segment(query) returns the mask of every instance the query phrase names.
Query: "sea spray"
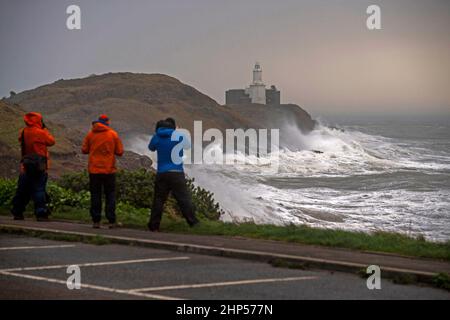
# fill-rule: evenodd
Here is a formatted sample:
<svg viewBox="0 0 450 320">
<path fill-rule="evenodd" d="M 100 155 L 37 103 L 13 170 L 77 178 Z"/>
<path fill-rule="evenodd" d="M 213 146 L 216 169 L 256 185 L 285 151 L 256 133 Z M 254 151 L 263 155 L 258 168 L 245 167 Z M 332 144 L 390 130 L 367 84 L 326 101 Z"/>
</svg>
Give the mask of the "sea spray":
<svg viewBox="0 0 450 320">
<path fill-rule="evenodd" d="M 383 136 L 384 130 L 380 129 L 378 133 L 368 132 L 363 127 L 358 130 L 352 127 L 331 127 L 319 124 L 311 133 L 303 133 L 293 124 L 286 124 L 281 130 L 281 148 L 276 154 L 270 153 L 257 161 L 242 153 L 234 154 L 234 165 L 186 165 L 187 174 L 195 178 L 197 184 L 213 192 L 215 198 L 228 213 L 222 217 L 227 221 L 250 221 L 280 225 L 292 223 L 320 227 L 364 231 L 381 230 L 423 235 L 433 240 L 446 240 L 450 238 L 450 185 L 450 155 L 441 149 L 442 140 L 433 139 L 440 145 L 433 149 L 431 143 Z M 275 174 L 267 171 L 265 164 L 275 155 L 279 161 L 279 171 Z M 148 138 L 134 137 L 133 150 L 143 155 L 141 144 L 146 145 Z M 224 152 L 220 145 L 210 145 L 217 152 Z"/>
</svg>

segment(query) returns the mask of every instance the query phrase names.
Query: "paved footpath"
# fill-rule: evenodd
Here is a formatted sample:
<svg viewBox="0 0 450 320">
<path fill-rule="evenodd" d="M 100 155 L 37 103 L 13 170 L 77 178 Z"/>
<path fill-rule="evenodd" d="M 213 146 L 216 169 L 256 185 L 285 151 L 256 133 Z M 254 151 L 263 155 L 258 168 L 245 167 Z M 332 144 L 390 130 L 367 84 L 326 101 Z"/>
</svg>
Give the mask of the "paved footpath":
<svg viewBox="0 0 450 320">
<path fill-rule="evenodd" d="M 167 233 L 152 233 L 145 230 L 122 228 L 110 230 L 105 228 L 99 229 L 93 229 L 90 224 L 78 223 L 63 221 L 37 222 L 31 219 L 23 221 L 15 221 L 9 216 L 0 216 L 0 229 L 31 230 L 49 233 L 61 233 L 89 237 L 100 235 L 108 239 L 113 243 L 122 244 L 130 244 L 155 248 L 203 254 L 261 261 L 282 260 L 301 265 L 307 268 L 322 269 L 355 273 L 365 269 L 370 265 L 380 266 L 383 276 L 392 278 L 401 275 L 409 275 L 421 282 L 429 282 L 436 273 L 443 272 L 450 273 L 450 262 L 415 258 L 394 255 L 324 247 L 318 246 L 287 243 L 276 241 L 253 239 L 237 237 L 195 235 Z"/>
</svg>

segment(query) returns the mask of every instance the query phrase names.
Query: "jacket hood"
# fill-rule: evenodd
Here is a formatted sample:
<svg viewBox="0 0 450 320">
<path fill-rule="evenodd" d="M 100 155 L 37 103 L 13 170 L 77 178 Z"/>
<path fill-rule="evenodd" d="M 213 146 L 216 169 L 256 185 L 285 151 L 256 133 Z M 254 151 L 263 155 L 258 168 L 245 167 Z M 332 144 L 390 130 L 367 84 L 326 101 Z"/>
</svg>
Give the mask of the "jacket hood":
<svg viewBox="0 0 450 320">
<path fill-rule="evenodd" d="M 105 131 L 110 130 L 109 126 L 103 124 L 99 122 L 94 122 L 92 127 L 92 131 L 95 132 L 101 132 Z"/>
<path fill-rule="evenodd" d="M 39 113 L 35 112 L 31 112 L 24 115 L 24 120 L 25 124 L 29 127 L 35 127 L 42 128 L 42 115 Z"/>
<path fill-rule="evenodd" d="M 176 129 L 161 127 L 156 132 L 157 136 L 162 137 L 170 137 L 175 130 Z"/>
</svg>

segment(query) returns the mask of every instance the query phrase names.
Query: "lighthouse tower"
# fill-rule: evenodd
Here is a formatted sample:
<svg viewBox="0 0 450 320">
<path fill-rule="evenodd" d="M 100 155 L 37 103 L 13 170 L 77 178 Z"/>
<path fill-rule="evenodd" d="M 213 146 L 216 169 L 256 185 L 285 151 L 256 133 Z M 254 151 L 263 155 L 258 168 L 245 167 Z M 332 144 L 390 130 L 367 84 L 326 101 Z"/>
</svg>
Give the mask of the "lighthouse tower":
<svg viewBox="0 0 450 320">
<path fill-rule="evenodd" d="M 266 89 L 265 85 L 262 80 L 262 69 L 259 63 L 257 62 L 256 61 L 253 71 L 253 81 L 250 85 L 246 90 L 246 92 L 250 97 L 252 103 L 262 104 L 266 104 Z"/>
<path fill-rule="evenodd" d="M 259 63 L 257 61 L 256 63 L 253 70 L 253 84 L 262 84 L 262 69 Z"/>
</svg>

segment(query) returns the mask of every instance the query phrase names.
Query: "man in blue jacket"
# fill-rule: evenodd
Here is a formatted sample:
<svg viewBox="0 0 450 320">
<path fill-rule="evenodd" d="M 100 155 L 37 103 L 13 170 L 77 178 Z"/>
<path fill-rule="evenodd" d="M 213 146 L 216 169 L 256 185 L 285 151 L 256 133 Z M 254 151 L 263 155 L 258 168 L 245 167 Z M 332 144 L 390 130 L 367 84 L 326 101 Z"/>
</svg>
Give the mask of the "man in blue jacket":
<svg viewBox="0 0 450 320">
<path fill-rule="evenodd" d="M 187 136 L 176 130 L 176 124 L 174 119 L 168 118 L 169 119 L 159 121 L 156 126 L 156 132 L 151 139 L 148 147 L 150 151 L 157 151 L 157 173 L 155 181 L 153 205 L 151 211 L 151 216 L 148 225 L 149 230 L 155 232 L 159 231 L 163 208 L 169 194 L 171 191 L 178 204 L 182 213 L 188 224 L 192 227 L 198 223 L 195 214 L 190 192 L 187 187 L 182 161 L 183 149 L 188 149 L 190 146 L 190 142 Z"/>
</svg>

